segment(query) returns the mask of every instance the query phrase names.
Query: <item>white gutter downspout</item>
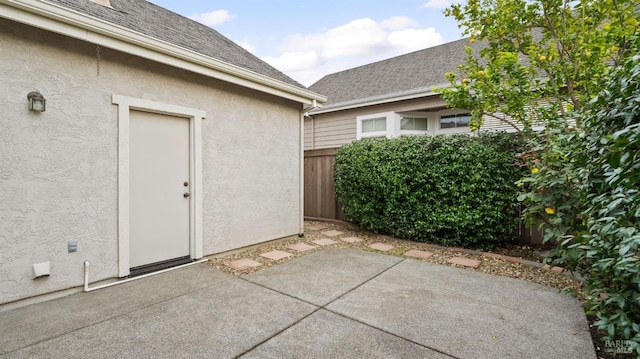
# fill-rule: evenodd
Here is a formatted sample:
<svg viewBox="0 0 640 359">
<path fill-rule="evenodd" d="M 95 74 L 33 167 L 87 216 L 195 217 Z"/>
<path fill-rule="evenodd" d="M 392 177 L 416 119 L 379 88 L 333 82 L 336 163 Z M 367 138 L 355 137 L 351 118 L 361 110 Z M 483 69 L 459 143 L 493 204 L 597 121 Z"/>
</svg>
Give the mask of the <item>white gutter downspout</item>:
<svg viewBox="0 0 640 359">
<path fill-rule="evenodd" d="M 116 285 L 121 284 L 155 275 L 173 270 L 182 268 L 196 264 L 206 262 L 209 260 L 207 259 L 201 259 L 203 260 L 196 261 L 189 263 L 146 274 L 106 284 L 97 286 L 89 289 L 89 271 L 90 263 L 88 260 L 84 261 L 84 292 L 88 292 L 109 287 Z"/>
<path fill-rule="evenodd" d="M 309 107 L 303 107 L 300 118 L 300 162 L 299 167 L 300 171 L 299 196 L 300 215 L 299 218 L 299 230 L 298 237 L 303 238 L 304 236 L 304 118 L 309 116 L 309 111 L 316 109 L 320 107 L 315 99 L 314 99 Z"/>
</svg>

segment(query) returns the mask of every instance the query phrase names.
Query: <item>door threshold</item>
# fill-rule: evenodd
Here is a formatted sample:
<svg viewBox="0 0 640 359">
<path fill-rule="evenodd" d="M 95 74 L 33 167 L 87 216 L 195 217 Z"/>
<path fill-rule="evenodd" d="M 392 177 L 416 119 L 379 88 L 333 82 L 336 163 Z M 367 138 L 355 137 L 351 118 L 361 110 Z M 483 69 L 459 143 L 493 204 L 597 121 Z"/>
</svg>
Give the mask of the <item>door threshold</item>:
<svg viewBox="0 0 640 359">
<path fill-rule="evenodd" d="M 181 265 L 187 264 L 193 262 L 193 259 L 189 256 L 184 256 L 186 257 L 181 257 L 167 260 L 144 265 L 130 268 L 129 278 L 154 272 Z"/>
<path fill-rule="evenodd" d="M 84 292 L 88 292 L 113 286 L 126 283 L 140 279 L 178 269 L 197 264 L 207 262 L 209 259 L 202 259 L 195 261 L 190 261 L 189 263 L 177 266 L 175 266 L 161 270 L 137 276 L 137 277 L 123 279 L 118 281 L 96 286 L 97 287 L 89 288 L 89 267 L 90 263 L 87 259 L 84 263 Z"/>
</svg>

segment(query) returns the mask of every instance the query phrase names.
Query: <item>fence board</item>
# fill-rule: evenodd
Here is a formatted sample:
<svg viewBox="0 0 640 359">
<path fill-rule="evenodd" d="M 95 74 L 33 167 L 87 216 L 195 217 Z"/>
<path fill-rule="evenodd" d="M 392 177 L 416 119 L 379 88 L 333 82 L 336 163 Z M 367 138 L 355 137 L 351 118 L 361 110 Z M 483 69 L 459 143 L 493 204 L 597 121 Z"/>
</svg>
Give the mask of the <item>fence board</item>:
<svg viewBox="0 0 640 359">
<path fill-rule="evenodd" d="M 344 217 L 337 203 L 333 181 L 333 165 L 337 149 L 333 148 L 331 149 L 311 150 L 305 151 L 304 160 L 304 194 L 305 198 L 304 213 L 306 217 L 343 220 Z"/>
</svg>

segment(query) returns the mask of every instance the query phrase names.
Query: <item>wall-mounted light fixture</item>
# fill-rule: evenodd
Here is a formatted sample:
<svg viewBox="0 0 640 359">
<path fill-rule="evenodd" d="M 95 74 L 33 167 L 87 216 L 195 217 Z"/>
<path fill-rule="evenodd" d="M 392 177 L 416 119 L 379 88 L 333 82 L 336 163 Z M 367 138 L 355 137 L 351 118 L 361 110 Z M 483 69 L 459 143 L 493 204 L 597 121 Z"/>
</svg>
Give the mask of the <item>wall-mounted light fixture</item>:
<svg viewBox="0 0 640 359">
<path fill-rule="evenodd" d="M 36 90 L 29 93 L 28 93 L 27 97 L 29 101 L 29 110 L 40 112 L 44 112 L 46 107 L 46 100 L 40 92 Z"/>
</svg>

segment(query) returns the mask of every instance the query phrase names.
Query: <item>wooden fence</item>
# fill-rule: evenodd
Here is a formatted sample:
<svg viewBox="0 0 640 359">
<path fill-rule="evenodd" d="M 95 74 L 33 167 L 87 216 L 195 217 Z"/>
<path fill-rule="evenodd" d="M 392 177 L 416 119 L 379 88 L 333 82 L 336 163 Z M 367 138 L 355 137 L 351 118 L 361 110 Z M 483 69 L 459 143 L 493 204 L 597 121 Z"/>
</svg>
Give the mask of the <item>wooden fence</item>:
<svg viewBox="0 0 640 359">
<path fill-rule="evenodd" d="M 516 234 L 519 243 L 531 245 L 541 245 L 543 242 L 544 232 L 540 230 L 536 227 L 529 227 L 524 225 L 524 223 L 521 223 Z"/>
<path fill-rule="evenodd" d="M 305 217 L 311 219 L 338 220 L 345 220 L 344 215 L 337 201 L 333 181 L 333 166 L 337 149 L 322 149 L 320 150 L 307 150 L 304 154 L 304 213 Z M 538 245 L 542 243 L 543 236 L 543 232 L 536 227 L 526 227 L 523 222 L 519 227 L 515 235 L 518 239 L 518 242 L 523 244 Z"/>
<path fill-rule="evenodd" d="M 337 220 L 344 220 L 344 216 L 336 199 L 335 189 L 333 183 L 333 165 L 337 149 L 323 149 L 319 150 L 309 150 L 304 152 L 304 213 L 305 217 L 312 218 Z"/>
</svg>

